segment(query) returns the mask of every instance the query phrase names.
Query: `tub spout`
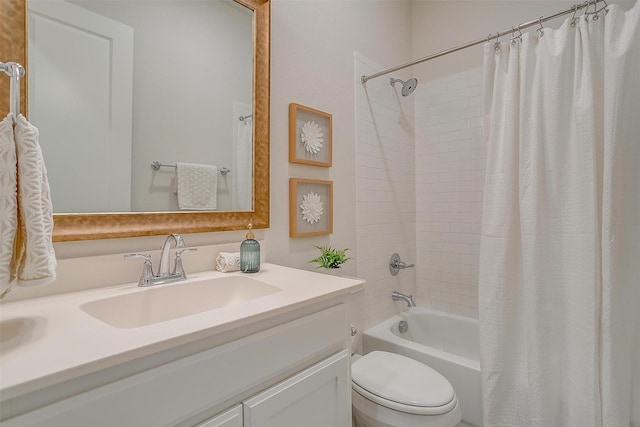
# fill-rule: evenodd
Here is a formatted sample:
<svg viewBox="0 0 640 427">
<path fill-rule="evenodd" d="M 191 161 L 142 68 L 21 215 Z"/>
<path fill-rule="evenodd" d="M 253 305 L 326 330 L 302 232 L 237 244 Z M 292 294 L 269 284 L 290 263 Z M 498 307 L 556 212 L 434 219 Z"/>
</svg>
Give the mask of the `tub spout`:
<svg viewBox="0 0 640 427">
<path fill-rule="evenodd" d="M 410 308 L 412 307 L 416 307 L 416 305 L 413 299 L 413 295 L 406 295 L 396 291 L 393 291 L 392 296 L 392 300 L 397 301 L 397 300 L 401 300 L 406 302 L 408 307 Z"/>
</svg>

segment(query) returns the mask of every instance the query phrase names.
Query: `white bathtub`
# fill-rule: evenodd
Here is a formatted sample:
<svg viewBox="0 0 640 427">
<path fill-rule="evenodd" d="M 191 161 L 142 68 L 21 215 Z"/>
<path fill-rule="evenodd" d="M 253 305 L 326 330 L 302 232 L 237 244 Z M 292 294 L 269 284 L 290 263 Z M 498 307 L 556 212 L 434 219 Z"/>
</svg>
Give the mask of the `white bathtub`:
<svg viewBox="0 0 640 427">
<path fill-rule="evenodd" d="M 363 339 L 364 354 L 376 350 L 381 350 L 401 354 L 424 363 L 441 373 L 450 381 L 460 401 L 463 425 L 482 427 L 482 421 L 478 325 L 477 320 L 441 312 L 416 307 L 383 322 L 364 332 Z M 401 320 L 408 322 L 408 332 L 399 333 L 398 325 Z"/>
</svg>

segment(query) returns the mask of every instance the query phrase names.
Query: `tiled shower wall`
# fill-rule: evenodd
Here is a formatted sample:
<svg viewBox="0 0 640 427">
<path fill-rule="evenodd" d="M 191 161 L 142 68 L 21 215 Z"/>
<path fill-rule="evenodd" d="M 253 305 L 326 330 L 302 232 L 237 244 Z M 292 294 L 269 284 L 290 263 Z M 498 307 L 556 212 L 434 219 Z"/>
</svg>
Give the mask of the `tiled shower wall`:
<svg viewBox="0 0 640 427">
<path fill-rule="evenodd" d="M 485 163 L 486 158 L 482 133 L 482 68 L 478 68 L 426 83 L 420 83 L 415 93 L 416 225 L 417 275 L 416 280 L 419 305 L 471 317 L 478 317 L 478 278 L 480 230 Z"/>
<path fill-rule="evenodd" d="M 390 275 L 388 266 L 391 255 L 398 252 L 406 263 L 414 263 L 416 258 L 415 195 L 415 154 L 413 116 L 414 103 L 411 97 L 401 97 L 399 83 L 396 88 L 390 86 L 388 75 L 368 81 L 366 86 L 356 83 L 356 171 L 357 275 L 367 280 L 364 293 L 364 326 L 368 328 L 392 316 L 403 309 L 400 302 L 392 302 L 391 295 L 393 289 L 415 295 L 415 269 L 401 270 L 397 276 Z M 359 79 L 361 75 L 371 74 L 384 68 L 356 53 L 355 58 L 355 78 Z"/>
</svg>

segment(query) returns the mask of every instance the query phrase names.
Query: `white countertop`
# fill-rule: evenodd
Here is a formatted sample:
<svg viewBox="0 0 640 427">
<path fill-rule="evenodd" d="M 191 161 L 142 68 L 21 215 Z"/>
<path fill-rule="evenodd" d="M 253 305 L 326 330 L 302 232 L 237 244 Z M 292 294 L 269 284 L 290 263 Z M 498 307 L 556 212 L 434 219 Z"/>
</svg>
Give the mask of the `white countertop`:
<svg viewBox="0 0 640 427">
<path fill-rule="evenodd" d="M 6 400 L 144 356 L 234 329 L 325 300 L 358 291 L 363 288 L 364 280 L 338 277 L 265 263 L 261 267 L 261 271 L 255 274 L 208 272 L 190 274 L 189 280 L 243 275 L 283 289 L 282 291 L 243 303 L 136 328 L 120 329 L 99 321 L 79 308 L 86 302 L 142 290 L 133 283 L 8 303 L 0 305 L 0 399 Z M 176 283 L 162 286 L 181 286 Z"/>
</svg>

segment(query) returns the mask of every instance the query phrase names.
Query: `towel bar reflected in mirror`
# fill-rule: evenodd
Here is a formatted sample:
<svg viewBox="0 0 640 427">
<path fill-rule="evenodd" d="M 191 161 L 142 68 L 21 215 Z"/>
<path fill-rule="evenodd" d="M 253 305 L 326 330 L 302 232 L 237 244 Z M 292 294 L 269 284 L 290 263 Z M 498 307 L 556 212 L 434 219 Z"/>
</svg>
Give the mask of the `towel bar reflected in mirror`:
<svg viewBox="0 0 640 427">
<path fill-rule="evenodd" d="M 151 162 L 151 168 L 154 170 L 158 170 L 162 167 L 168 167 L 175 168 L 178 166 L 175 164 L 165 164 L 160 162 L 156 160 L 155 160 Z M 230 171 L 230 169 L 226 167 L 221 167 L 218 171 L 221 175 L 226 176 Z"/>
</svg>

